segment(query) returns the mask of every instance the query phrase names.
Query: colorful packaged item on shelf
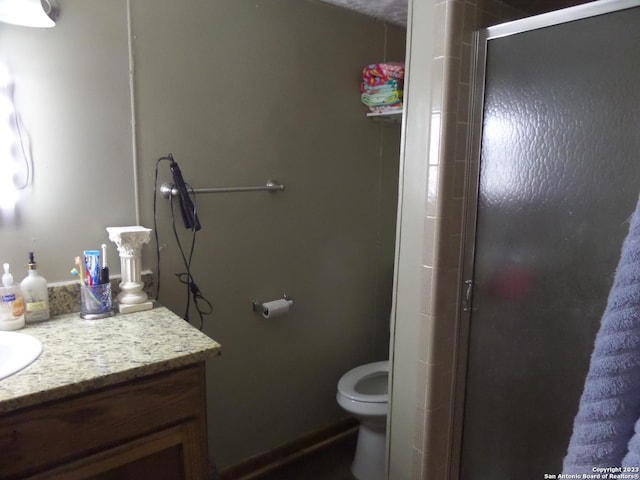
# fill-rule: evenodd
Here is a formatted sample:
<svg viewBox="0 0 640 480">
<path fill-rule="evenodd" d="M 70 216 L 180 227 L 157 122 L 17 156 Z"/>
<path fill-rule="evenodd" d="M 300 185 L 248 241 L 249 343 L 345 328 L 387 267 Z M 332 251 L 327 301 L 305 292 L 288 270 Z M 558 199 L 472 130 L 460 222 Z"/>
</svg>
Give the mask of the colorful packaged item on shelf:
<svg viewBox="0 0 640 480">
<path fill-rule="evenodd" d="M 362 103 L 366 105 L 370 111 L 378 113 L 401 110 L 402 106 L 405 67 L 404 62 L 386 62 L 371 64 L 365 67 L 362 72 L 362 81 L 360 87 Z"/>
</svg>

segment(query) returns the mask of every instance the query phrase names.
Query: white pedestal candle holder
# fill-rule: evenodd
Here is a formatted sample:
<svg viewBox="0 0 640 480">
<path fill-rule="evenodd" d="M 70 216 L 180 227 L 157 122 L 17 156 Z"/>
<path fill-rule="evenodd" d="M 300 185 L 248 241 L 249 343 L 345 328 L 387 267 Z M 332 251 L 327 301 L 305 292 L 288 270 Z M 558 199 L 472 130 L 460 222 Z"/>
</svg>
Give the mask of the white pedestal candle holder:
<svg viewBox="0 0 640 480">
<path fill-rule="evenodd" d="M 154 303 L 148 300 L 148 296 L 143 289 L 144 285 L 141 278 L 141 250 L 143 245 L 149 242 L 151 229 L 140 226 L 128 226 L 126 227 L 107 227 L 106 229 L 109 235 L 109 239 L 116 244 L 120 256 L 122 280 L 119 285 L 121 291 L 116 299 L 120 313 L 128 313 L 152 309 Z"/>
</svg>

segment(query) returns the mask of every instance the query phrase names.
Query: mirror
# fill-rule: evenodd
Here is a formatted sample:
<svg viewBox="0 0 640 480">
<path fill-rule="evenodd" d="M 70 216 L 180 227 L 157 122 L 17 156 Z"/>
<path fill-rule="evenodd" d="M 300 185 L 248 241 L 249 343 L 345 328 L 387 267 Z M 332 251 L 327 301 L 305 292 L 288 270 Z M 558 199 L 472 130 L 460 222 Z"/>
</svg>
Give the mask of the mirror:
<svg viewBox="0 0 640 480">
<path fill-rule="evenodd" d="M 86 249 L 98 249 L 102 243 L 108 243 L 111 262 L 118 273 L 116 247 L 109 241 L 105 227 L 136 224 L 136 207 L 133 162 L 127 26 L 123 18 L 125 2 L 114 8 L 112 2 L 74 1 L 71 8 L 63 8 L 64 14 L 54 29 L 40 29 L 0 24 L 0 59 L 7 67 L 14 81 L 14 101 L 28 138 L 33 166 L 32 184 L 19 193 L 15 209 L 2 210 L 0 220 L 0 262 L 9 262 L 17 281 L 26 276 L 28 252 L 35 251 L 39 271 L 49 282 L 72 281 L 73 258 Z"/>
</svg>

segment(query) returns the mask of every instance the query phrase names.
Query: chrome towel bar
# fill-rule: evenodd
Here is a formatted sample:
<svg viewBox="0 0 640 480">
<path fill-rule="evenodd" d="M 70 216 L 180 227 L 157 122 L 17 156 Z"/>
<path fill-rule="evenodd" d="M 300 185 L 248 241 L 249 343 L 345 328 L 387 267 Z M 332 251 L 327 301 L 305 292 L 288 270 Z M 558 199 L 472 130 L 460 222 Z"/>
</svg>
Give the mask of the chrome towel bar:
<svg viewBox="0 0 640 480">
<path fill-rule="evenodd" d="M 242 192 L 261 191 L 276 192 L 285 190 L 285 186 L 281 184 L 276 180 L 269 180 L 266 185 L 260 186 L 234 187 L 199 188 L 190 190 L 190 192 L 194 194 L 207 193 L 221 193 Z M 172 196 L 176 196 L 179 194 L 178 190 L 173 183 L 167 183 L 162 184 L 160 188 L 160 192 L 165 198 L 169 198 Z"/>
</svg>

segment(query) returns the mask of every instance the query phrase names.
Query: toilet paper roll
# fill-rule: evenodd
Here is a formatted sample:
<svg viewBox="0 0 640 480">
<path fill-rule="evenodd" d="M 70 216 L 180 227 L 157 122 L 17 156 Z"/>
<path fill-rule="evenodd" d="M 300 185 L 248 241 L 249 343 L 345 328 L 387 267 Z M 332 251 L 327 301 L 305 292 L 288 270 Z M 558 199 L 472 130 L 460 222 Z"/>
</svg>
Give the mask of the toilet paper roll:
<svg viewBox="0 0 640 480">
<path fill-rule="evenodd" d="M 270 318 L 283 315 L 283 314 L 287 313 L 293 304 L 292 300 L 283 299 L 279 299 L 274 301 L 268 302 L 262 304 L 262 313 L 263 317 L 267 319 Z"/>
</svg>

